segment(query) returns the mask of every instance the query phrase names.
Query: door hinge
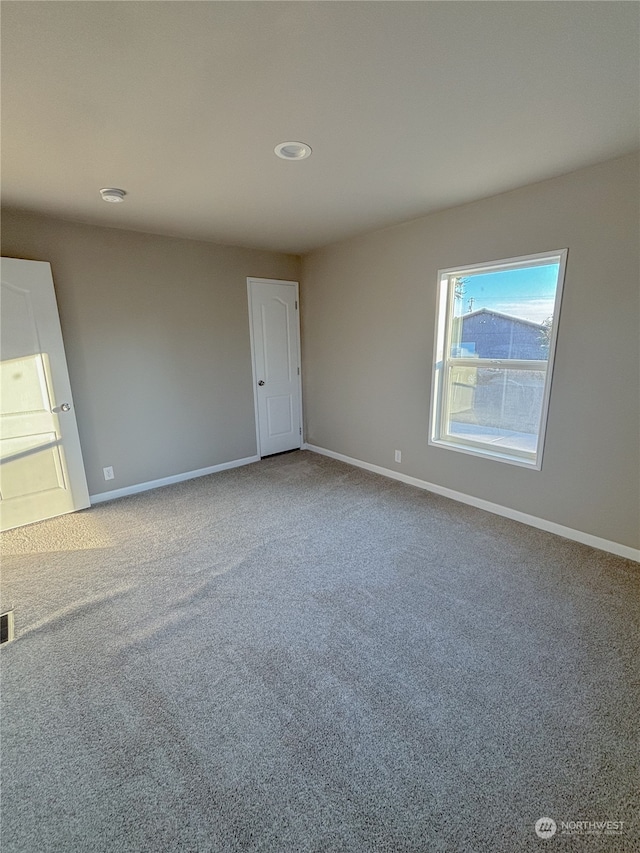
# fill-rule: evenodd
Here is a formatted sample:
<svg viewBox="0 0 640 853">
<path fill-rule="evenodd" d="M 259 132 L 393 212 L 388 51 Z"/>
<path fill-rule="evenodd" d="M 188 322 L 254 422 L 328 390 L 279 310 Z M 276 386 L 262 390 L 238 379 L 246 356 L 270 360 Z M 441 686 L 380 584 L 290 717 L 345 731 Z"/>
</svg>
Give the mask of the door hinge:
<svg viewBox="0 0 640 853">
<path fill-rule="evenodd" d="M 299 430 L 299 434 L 302 435 L 302 429 L 300 426 Z"/>
<path fill-rule="evenodd" d="M 300 367 L 298 367 L 297 370 L 297 375 L 300 375 Z"/>
<path fill-rule="evenodd" d="M 295 310 L 298 310 L 298 302 L 296 299 L 295 304 Z"/>
</svg>

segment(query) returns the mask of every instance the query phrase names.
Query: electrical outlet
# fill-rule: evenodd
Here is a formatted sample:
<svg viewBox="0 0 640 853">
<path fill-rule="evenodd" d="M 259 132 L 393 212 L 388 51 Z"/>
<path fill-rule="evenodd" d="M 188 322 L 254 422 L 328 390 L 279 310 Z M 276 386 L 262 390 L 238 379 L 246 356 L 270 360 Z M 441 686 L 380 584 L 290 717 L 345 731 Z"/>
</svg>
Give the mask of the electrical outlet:
<svg viewBox="0 0 640 853">
<path fill-rule="evenodd" d="M 401 451 L 396 449 L 395 452 L 395 461 L 396 463 L 400 463 L 401 461 Z"/>
<path fill-rule="evenodd" d="M 114 478 L 114 473 L 113 468 L 112 466 L 108 466 L 103 468 L 104 478 L 106 480 L 113 480 Z"/>
</svg>

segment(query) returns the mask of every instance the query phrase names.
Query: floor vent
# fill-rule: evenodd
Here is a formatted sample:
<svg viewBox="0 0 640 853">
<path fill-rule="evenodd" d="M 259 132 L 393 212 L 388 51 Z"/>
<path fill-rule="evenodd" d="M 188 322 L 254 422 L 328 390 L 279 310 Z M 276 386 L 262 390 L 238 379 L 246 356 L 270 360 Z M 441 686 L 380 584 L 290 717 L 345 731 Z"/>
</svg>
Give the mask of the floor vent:
<svg viewBox="0 0 640 853">
<path fill-rule="evenodd" d="M 9 611 L 0 615 L 0 644 L 1 644 L 14 640 L 14 616 L 13 611 Z"/>
</svg>

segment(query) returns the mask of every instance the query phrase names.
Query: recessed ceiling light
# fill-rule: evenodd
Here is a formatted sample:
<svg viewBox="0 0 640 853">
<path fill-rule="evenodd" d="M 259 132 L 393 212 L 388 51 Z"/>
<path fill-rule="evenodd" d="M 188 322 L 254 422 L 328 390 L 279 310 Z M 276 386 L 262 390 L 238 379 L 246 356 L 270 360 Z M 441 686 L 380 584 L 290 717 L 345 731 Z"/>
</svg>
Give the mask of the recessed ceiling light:
<svg viewBox="0 0 640 853">
<path fill-rule="evenodd" d="M 105 202 L 116 203 L 122 202 L 126 193 L 124 190 L 116 188 L 104 188 L 100 190 L 100 194 L 102 198 Z"/>
<path fill-rule="evenodd" d="M 291 141 L 281 143 L 275 147 L 274 151 L 277 156 L 286 160 L 300 160 L 308 158 L 311 154 L 312 150 L 310 146 L 301 142 Z"/>
</svg>

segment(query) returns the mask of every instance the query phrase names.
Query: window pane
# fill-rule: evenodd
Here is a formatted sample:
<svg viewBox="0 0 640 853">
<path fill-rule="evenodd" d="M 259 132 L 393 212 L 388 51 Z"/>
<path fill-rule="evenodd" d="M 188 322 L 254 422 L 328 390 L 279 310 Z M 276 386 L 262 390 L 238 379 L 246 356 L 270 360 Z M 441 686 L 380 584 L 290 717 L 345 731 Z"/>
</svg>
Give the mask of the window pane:
<svg viewBox="0 0 640 853">
<path fill-rule="evenodd" d="M 500 368 L 471 368 L 454 365 L 449 369 L 448 396 L 447 404 L 448 420 L 446 430 L 447 436 L 486 443 L 496 449 L 505 448 L 535 453 L 544 396 L 546 372 L 542 370 L 516 370 Z"/>
<path fill-rule="evenodd" d="M 515 269 L 503 269 L 452 277 L 450 284 L 453 292 L 450 357 L 474 357 L 496 359 L 547 360 L 559 266 L 558 262 Z"/>
</svg>

